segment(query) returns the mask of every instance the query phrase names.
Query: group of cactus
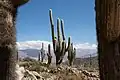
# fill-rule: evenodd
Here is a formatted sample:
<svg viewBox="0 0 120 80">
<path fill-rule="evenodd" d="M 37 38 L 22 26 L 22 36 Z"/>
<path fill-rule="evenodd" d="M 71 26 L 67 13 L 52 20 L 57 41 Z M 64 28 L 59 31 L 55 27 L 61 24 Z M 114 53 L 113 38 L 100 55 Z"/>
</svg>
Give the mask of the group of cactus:
<svg viewBox="0 0 120 80">
<path fill-rule="evenodd" d="M 73 50 L 73 43 L 70 42 L 71 38 L 70 36 L 68 39 L 68 44 L 66 47 L 66 42 L 64 32 L 64 23 L 62 19 L 61 21 L 58 17 L 57 22 L 57 38 L 54 33 L 55 33 L 54 30 L 54 23 L 52 14 L 52 10 L 50 8 L 49 12 L 50 22 L 51 26 L 52 38 L 53 47 L 54 53 L 56 57 L 56 65 L 60 65 L 61 64 L 66 53 L 67 51 L 68 53 L 68 57 L 69 65 L 73 65 L 72 64 L 75 58 L 76 51 L 75 47 Z M 61 27 L 61 34 L 60 31 L 60 25 Z"/>
<path fill-rule="evenodd" d="M 38 61 L 40 61 L 40 58 L 42 63 L 45 57 L 45 52 L 44 47 L 44 43 L 42 43 L 42 49 L 41 47 L 40 52 L 38 56 Z M 40 57 L 41 55 L 41 59 Z"/>
<path fill-rule="evenodd" d="M 38 54 L 38 61 L 40 61 L 43 62 L 44 59 L 45 57 L 44 43 L 42 43 L 42 48 L 40 49 L 40 53 Z M 52 56 L 51 56 L 51 47 L 50 47 L 50 44 L 48 44 L 48 53 L 47 53 L 47 56 L 48 56 L 48 65 L 50 65 L 51 63 Z M 40 56 L 42 57 L 40 58 Z M 40 60 L 41 59 L 41 60 Z"/>
</svg>

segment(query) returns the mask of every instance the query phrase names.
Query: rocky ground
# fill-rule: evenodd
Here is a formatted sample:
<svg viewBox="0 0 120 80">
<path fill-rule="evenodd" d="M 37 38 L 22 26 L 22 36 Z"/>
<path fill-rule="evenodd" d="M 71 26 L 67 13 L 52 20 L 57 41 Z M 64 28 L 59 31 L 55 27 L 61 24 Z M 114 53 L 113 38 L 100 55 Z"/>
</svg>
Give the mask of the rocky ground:
<svg viewBox="0 0 120 80">
<path fill-rule="evenodd" d="M 52 65 L 48 67 L 46 64 L 47 63 L 43 63 L 35 61 L 25 61 L 23 62 L 19 62 L 19 64 L 17 64 L 16 68 L 16 72 L 18 75 L 18 80 L 99 80 L 99 76 L 98 71 L 94 70 L 92 72 L 92 70 L 90 71 L 78 68 L 70 67 L 69 67 L 65 65 L 61 65 L 57 67 L 56 67 L 51 64 Z"/>
</svg>

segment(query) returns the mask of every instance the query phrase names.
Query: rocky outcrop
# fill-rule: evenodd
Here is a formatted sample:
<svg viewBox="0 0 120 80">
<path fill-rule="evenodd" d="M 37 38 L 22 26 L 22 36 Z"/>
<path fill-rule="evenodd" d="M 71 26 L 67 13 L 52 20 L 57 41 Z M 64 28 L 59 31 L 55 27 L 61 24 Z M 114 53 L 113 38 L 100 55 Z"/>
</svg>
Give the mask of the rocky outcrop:
<svg viewBox="0 0 120 80">
<path fill-rule="evenodd" d="M 39 80 L 37 79 L 42 80 L 44 80 L 42 76 L 41 77 L 39 73 L 38 75 L 38 73 L 34 71 L 30 71 L 26 69 L 23 67 L 19 67 L 19 65 L 16 65 L 16 69 L 17 79 L 20 80 Z"/>
<path fill-rule="evenodd" d="M 31 70 L 33 69 L 29 70 L 24 68 L 25 67 L 21 67 L 18 65 L 16 65 L 16 71 L 18 78 L 18 80 L 99 80 L 99 77 L 98 72 L 89 72 L 86 70 L 78 70 L 77 68 L 73 68 L 66 66 L 53 67 L 49 67 L 49 68 L 43 66 L 39 66 L 39 68 L 42 70 L 36 71 L 32 71 L 35 69 Z"/>
</svg>

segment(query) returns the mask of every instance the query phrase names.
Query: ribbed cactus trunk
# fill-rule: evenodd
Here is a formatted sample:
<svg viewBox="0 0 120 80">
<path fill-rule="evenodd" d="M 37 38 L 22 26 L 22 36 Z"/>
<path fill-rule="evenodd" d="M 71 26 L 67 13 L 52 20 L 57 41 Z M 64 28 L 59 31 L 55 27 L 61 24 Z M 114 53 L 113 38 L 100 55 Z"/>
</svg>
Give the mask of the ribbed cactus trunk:
<svg viewBox="0 0 120 80">
<path fill-rule="evenodd" d="M 120 80 L 120 0 L 95 0 L 96 19 L 96 25 L 97 35 L 98 47 L 99 61 L 100 75 L 100 79 L 103 80 Z"/>
<path fill-rule="evenodd" d="M 41 61 L 42 63 L 45 57 L 45 52 L 44 47 L 44 43 L 42 43 L 41 54 Z"/>
<path fill-rule="evenodd" d="M 69 66 L 72 66 L 75 59 L 76 54 L 76 50 L 77 49 L 73 48 L 73 43 L 71 43 L 71 45 L 69 49 L 68 50 L 68 56 Z"/>
<path fill-rule="evenodd" d="M 48 64 L 47 62 L 48 66 L 50 65 L 52 60 L 51 49 L 50 44 L 48 44 L 48 54 L 47 52 L 48 60 Z"/>
<path fill-rule="evenodd" d="M 90 68 L 92 65 L 92 59 L 91 61 L 92 55 L 90 53 L 89 60 Z"/>
<path fill-rule="evenodd" d="M 0 68 L 0 79 L 3 80 L 18 80 L 16 79 L 15 70 L 15 65 L 17 64 L 15 64 L 17 60 L 17 57 L 15 49 L 16 49 L 15 44 L 16 46 L 16 39 L 15 26 L 14 19 L 15 21 L 17 10 L 17 8 L 14 8 L 13 4 L 12 4 L 11 0 L 6 0 L 6 2 L 0 1 L 0 65 L 1 63 Z"/>
<path fill-rule="evenodd" d="M 40 51 L 38 54 L 38 61 L 40 61 Z"/>
<path fill-rule="evenodd" d="M 50 8 L 49 12 L 50 20 L 51 27 L 52 37 L 53 47 L 56 58 L 56 65 L 60 65 L 61 64 L 65 54 L 68 50 L 70 45 L 70 36 L 68 39 L 68 45 L 66 48 L 66 45 L 64 33 L 64 28 L 63 30 L 64 24 L 62 19 L 61 21 L 58 17 L 57 22 L 57 39 L 55 38 L 54 29 L 54 23 L 52 15 L 52 11 Z M 60 25 L 61 25 L 62 39 L 61 38 L 60 29 Z"/>
<path fill-rule="evenodd" d="M 16 50 L 17 54 L 17 62 L 19 62 L 19 54 L 18 49 Z"/>
<path fill-rule="evenodd" d="M 15 23 L 17 11 L 17 7 L 18 3 L 14 3 L 14 0 L 1 0 L 0 3 L 0 80 L 17 80 L 17 77 L 15 73 L 15 68 L 17 60 L 16 44 L 16 32 Z"/>
</svg>

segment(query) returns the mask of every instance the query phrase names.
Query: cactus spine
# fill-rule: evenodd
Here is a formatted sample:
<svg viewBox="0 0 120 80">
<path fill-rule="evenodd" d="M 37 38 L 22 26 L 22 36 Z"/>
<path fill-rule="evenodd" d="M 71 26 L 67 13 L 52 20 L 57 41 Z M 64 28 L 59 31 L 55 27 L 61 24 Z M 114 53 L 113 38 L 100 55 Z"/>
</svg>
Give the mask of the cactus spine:
<svg viewBox="0 0 120 80">
<path fill-rule="evenodd" d="M 52 15 L 52 11 L 50 8 L 49 12 L 51 27 L 52 37 L 53 47 L 56 58 L 56 65 L 62 64 L 61 63 L 62 61 L 66 52 L 68 51 L 70 44 L 70 36 L 68 39 L 68 45 L 66 48 L 66 45 L 64 33 L 64 28 L 63 30 L 64 24 L 62 19 L 61 21 L 58 17 L 57 22 L 57 39 L 55 39 L 54 28 L 54 24 Z M 60 22 L 61 24 L 62 38 L 61 40 L 60 27 Z"/>
<path fill-rule="evenodd" d="M 95 0 L 95 4 L 96 18 L 96 30 L 98 45 L 98 55 L 100 75 L 100 80 L 120 80 L 120 0 Z"/>
<path fill-rule="evenodd" d="M 51 64 L 52 57 L 51 52 L 51 48 L 49 43 L 48 46 L 48 54 L 47 52 L 48 60 L 48 64 L 47 62 L 48 66 Z"/>
<path fill-rule="evenodd" d="M 73 63 L 76 55 L 76 49 L 74 48 L 73 50 L 73 43 L 71 43 L 71 45 L 68 51 L 68 56 L 69 66 L 72 66 Z"/>
<path fill-rule="evenodd" d="M 45 57 L 45 52 L 44 47 L 44 43 L 42 43 L 42 47 L 40 51 L 41 51 L 41 61 L 42 63 Z"/>
</svg>

